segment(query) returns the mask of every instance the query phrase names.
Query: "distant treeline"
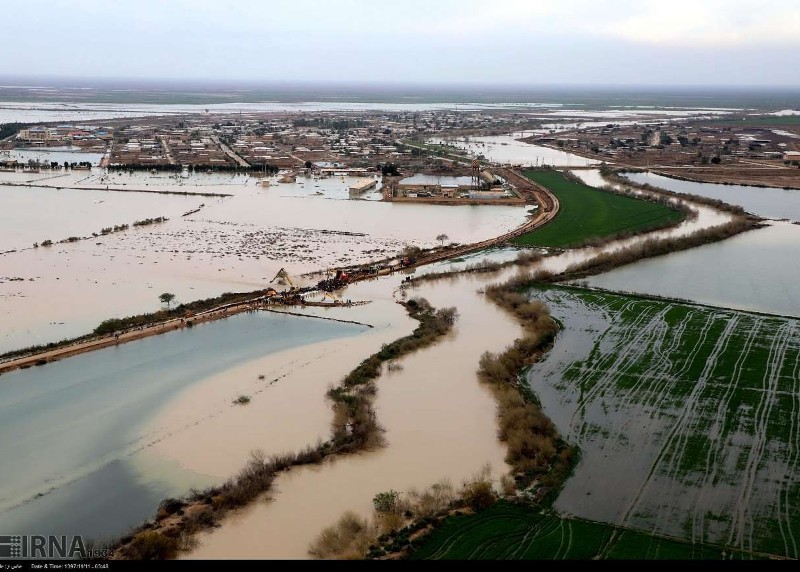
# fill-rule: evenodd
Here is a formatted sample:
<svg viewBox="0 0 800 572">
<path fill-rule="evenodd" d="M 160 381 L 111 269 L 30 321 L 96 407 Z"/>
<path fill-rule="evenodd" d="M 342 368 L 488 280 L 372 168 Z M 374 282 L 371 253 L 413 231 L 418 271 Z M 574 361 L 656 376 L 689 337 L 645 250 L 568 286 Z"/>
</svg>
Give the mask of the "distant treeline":
<svg viewBox="0 0 800 572">
<path fill-rule="evenodd" d="M 191 172 L 201 172 L 206 171 L 219 172 L 262 171 L 275 174 L 280 170 L 277 166 L 270 164 L 256 164 L 246 167 L 236 164 L 196 164 L 185 166 Z M 151 164 L 129 163 L 116 163 L 107 165 L 109 170 L 120 171 L 149 171 L 154 170 L 160 172 L 181 172 L 184 168 L 184 165 L 176 164 Z"/>
<path fill-rule="evenodd" d="M 15 135 L 21 130 L 29 126 L 27 124 L 14 122 L 10 123 L 0 124 L 0 139 L 4 139 L 11 136 Z"/>
<path fill-rule="evenodd" d="M 108 164 L 108 170 L 148 171 L 155 170 L 155 171 L 174 172 L 178 172 L 182 171 L 182 165 L 164 164 L 151 164 L 129 163 L 125 163 L 123 164 Z"/>
</svg>

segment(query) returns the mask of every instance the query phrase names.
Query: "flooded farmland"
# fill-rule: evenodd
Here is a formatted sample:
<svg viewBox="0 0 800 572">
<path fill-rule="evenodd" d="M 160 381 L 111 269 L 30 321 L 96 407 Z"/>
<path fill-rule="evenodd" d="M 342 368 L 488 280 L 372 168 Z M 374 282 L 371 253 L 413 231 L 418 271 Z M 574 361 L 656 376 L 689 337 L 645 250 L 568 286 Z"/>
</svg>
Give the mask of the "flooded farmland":
<svg viewBox="0 0 800 572">
<path fill-rule="evenodd" d="M 293 275 L 393 256 L 407 244 L 434 246 L 437 234 L 446 233 L 453 242 L 470 243 L 496 236 L 523 224 L 528 214 L 524 207 L 492 206 L 473 207 L 384 203 L 379 201 L 351 199 L 348 192 L 350 179 L 337 177 L 326 179 L 299 178 L 295 183 L 262 187 L 257 179 L 248 176 L 199 174 L 183 177 L 151 174 L 93 173 L 42 174 L 4 173 L 0 180 L 0 200 L 10 207 L 0 215 L 10 220 L 6 244 L 27 249 L 0 255 L 0 320 L 13 326 L 0 332 L 0 352 L 88 333 L 104 319 L 157 310 L 159 293 L 174 292 L 181 303 L 234 291 L 250 291 L 265 287 L 282 266 Z M 61 192 L 77 200 L 64 210 L 74 216 L 47 226 L 49 207 L 39 207 L 43 200 L 53 198 L 57 206 Z M 103 227 L 166 215 L 169 221 L 94 238 Z M 32 250 L 32 241 L 62 240 L 72 236 L 89 239 Z M 231 197 L 192 196 L 130 192 L 139 191 L 215 193 Z M 15 185 L 31 184 L 37 187 L 1 186 L 6 181 Z"/>
<path fill-rule="evenodd" d="M 797 463 L 798 438 L 796 412 L 800 404 L 800 324 L 795 320 L 558 288 L 531 292 L 549 304 L 555 317 L 565 324 L 552 351 L 529 371 L 527 379 L 565 438 L 580 447 L 583 457 L 554 505 L 562 514 L 622 525 L 703 543 L 707 542 L 798 558 L 797 539 L 800 529 L 796 516 L 800 502 Z"/>
</svg>

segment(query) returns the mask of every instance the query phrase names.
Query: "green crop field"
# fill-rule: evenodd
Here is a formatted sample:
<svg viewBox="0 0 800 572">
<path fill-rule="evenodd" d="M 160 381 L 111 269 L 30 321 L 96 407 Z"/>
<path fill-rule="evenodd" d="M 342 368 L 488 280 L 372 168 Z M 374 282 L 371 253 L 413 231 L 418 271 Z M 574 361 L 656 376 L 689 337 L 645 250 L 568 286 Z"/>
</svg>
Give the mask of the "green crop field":
<svg viewBox="0 0 800 572">
<path fill-rule="evenodd" d="M 581 448 L 581 460 L 553 505 L 557 511 L 583 518 L 729 548 L 795 558 L 800 554 L 800 320 L 571 288 L 555 287 L 532 290 L 532 295 L 546 302 L 563 327 L 551 352 L 528 372 L 528 380 L 566 440 Z"/>
<path fill-rule="evenodd" d="M 551 513 L 536 511 L 524 506 L 501 501 L 489 508 L 474 515 L 452 516 L 443 525 L 428 536 L 412 555 L 412 559 L 620 559 L 696 559 L 751 558 L 736 551 L 724 553 L 721 548 L 653 536 L 640 532 L 583 520 L 561 518 Z"/>
<path fill-rule="evenodd" d="M 566 247 L 578 245 L 588 240 L 626 233 L 637 233 L 664 226 L 681 220 L 684 216 L 679 212 L 659 204 L 604 192 L 580 183 L 568 180 L 563 174 L 556 171 L 528 171 L 524 174 L 534 181 L 547 188 L 557 197 L 560 203 L 559 213 L 553 221 L 543 227 L 521 236 L 515 240 L 516 244 L 555 247 Z"/>
</svg>

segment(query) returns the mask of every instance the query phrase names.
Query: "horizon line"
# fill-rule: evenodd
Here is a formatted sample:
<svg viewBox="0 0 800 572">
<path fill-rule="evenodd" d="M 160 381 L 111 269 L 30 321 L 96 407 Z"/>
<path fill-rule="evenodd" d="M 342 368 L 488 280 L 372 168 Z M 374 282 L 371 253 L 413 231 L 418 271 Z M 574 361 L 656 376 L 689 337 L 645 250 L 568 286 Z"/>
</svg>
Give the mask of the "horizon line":
<svg viewBox="0 0 800 572">
<path fill-rule="evenodd" d="M 750 84 L 726 83 L 707 84 L 699 83 L 618 83 L 554 82 L 540 83 L 473 81 L 387 80 L 376 81 L 364 80 L 318 80 L 233 78 L 189 77 L 184 78 L 164 77 L 98 76 L 19 74 L 0 74 L 0 88 L 11 88 L 30 89 L 39 87 L 86 88 L 90 89 L 101 86 L 86 86 L 46 85 L 42 86 L 22 85 L 13 85 L 17 82 L 98 82 L 102 83 L 119 82 L 127 82 L 131 84 L 179 85 L 217 87 L 285 88 L 300 87 L 316 87 L 341 88 L 345 87 L 372 88 L 415 88 L 419 89 L 432 88 L 463 88 L 507 90 L 512 89 L 594 89 L 615 90 L 638 89 L 692 90 L 712 89 L 762 91 L 775 90 L 800 90 L 800 84 L 765 84 L 754 86 Z"/>
</svg>

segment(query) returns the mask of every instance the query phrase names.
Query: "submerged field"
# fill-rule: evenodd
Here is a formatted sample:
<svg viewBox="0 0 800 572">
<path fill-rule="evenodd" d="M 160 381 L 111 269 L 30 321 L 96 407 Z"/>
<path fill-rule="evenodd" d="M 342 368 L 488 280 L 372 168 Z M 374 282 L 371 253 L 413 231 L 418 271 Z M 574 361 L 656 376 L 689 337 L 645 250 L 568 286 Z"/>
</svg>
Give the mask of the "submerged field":
<svg viewBox="0 0 800 572">
<path fill-rule="evenodd" d="M 689 540 L 696 544 L 710 543 L 730 548 L 797 558 L 800 539 L 800 420 L 800 320 L 790 319 L 566 288 L 551 288 L 531 293 L 547 302 L 564 327 L 552 351 L 528 372 L 528 380 L 566 440 L 581 447 L 582 459 L 554 505 L 560 513 Z"/>
<path fill-rule="evenodd" d="M 552 247 L 566 247 L 578 245 L 590 240 L 626 233 L 638 233 L 679 221 L 684 217 L 681 213 L 659 204 L 604 192 L 583 184 L 569 180 L 561 172 L 545 170 L 532 170 L 524 172 L 527 177 L 550 190 L 560 201 L 560 209 L 556 219 L 543 227 L 520 237 L 515 240 L 516 244 Z"/>
<path fill-rule="evenodd" d="M 784 557 L 797 558 L 800 535 L 800 320 L 564 287 L 535 288 L 530 295 L 545 301 L 563 326 L 553 349 L 527 372 L 527 379 L 565 439 L 581 449 L 581 460 L 552 506 L 535 508 L 501 502 L 477 515 L 451 517 L 420 544 L 413 558 L 532 559 L 696 559 Z"/>
<path fill-rule="evenodd" d="M 482 559 L 486 560 L 517 559 L 700 559 L 749 558 L 748 554 L 725 552 L 720 548 L 649 535 L 644 533 L 580 519 L 562 518 L 554 514 L 535 511 L 523 505 L 499 502 L 490 508 L 475 515 L 454 516 L 447 519 L 442 527 L 433 532 L 413 555 L 411 559 Z"/>
</svg>

